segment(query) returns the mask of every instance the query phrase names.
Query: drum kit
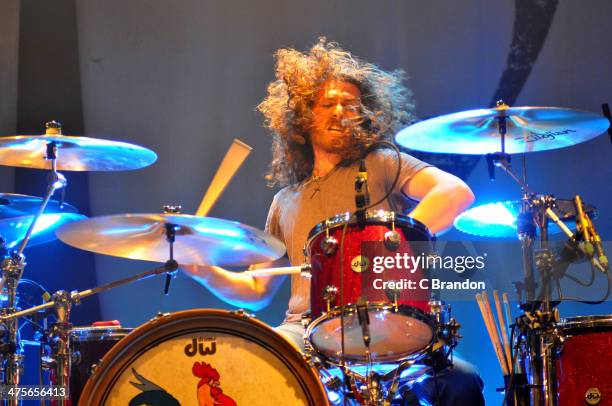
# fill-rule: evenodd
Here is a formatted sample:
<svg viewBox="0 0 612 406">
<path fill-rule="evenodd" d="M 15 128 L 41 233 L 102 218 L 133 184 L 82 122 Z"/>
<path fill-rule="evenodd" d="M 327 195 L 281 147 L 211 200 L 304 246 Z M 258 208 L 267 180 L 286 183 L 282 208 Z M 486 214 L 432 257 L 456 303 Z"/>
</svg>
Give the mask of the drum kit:
<svg viewBox="0 0 612 406">
<path fill-rule="evenodd" d="M 374 276 L 362 251 L 363 243 L 376 242 L 387 254 L 401 247 L 414 255 L 435 256 L 435 239 L 423 224 L 402 214 L 377 210 L 340 214 L 313 227 L 305 247 L 306 265 L 245 271 L 255 276 L 300 273 L 311 280 L 311 312 L 303 317 L 305 349 L 303 353 L 268 326 L 243 311 L 200 309 L 158 315 L 132 331 L 115 322 L 97 322 L 85 328 L 70 324 L 71 308 L 87 297 L 156 275 L 166 275 L 166 293 L 172 277 L 182 265 L 243 266 L 276 260 L 286 252 L 283 244 L 267 233 L 234 221 L 180 213 L 180 207 L 167 206 L 160 214 L 126 214 L 87 218 L 67 203 L 51 200 L 54 193 L 67 185 L 61 171 L 122 171 L 146 167 L 156 161 L 156 154 L 143 147 L 116 141 L 62 135 L 60 123 L 50 122 L 44 135 L 0 137 L 0 164 L 49 170 L 47 193 L 43 199 L 13 194 L 0 194 L 0 233 L 6 253 L 2 266 L 0 323 L 3 390 L 20 387 L 24 355 L 18 320 L 34 315 L 52 320 L 35 342 L 43 348 L 40 367 L 49 371 L 49 388 L 62 388 L 62 394 L 46 397 L 58 405 L 145 404 L 250 404 L 348 404 L 389 405 L 410 396 L 410 385 L 426 373 L 434 373 L 452 363 L 452 349 L 457 345 L 459 324 L 450 316 L 450 307 L 432 292 L 397 289 L 370 289 Z M 592 113 L 551 107 L 510 107 L 500 104 L 496 108 L 468 111 L 430 119 L 401 130 L 395 141 L 406 148 L 431 152 L 486 155 L 492 173 L 499 166 L 521 185 L 522 199 L 494 205 L 504 215 L 484 216 L 481 206 L 467 211 L 455 222 L 459 231 L 491 237 L 518 236 L 523 250 L 525 298 L 521 301 L 523 314 L 515 320 L 511 377 L 505 381 L 507 404 L 572 405 L 584 402 L 586 390 L 591 399 L 612 399 L 611 375 L 604 365 L 587 364 L 584 349 L 595 359 L 612 337 L 612 316 L 594 316 L 560 320 L 551 296 L 554 256 L 547 247 L 549 217 L 569 237 L 573 254 L 587 257 L 610 278 L 605 253 L 591 220 L 596 211 L 577 197 L 569 201 L 535 193 L 512 169 L 509 155 L 566 147 L 597 137 L 609 127 L 609 120 Z M 101 254 L 162 263 L 160 267 L 81 292 L 59 291 L 45 298 L 44 304 L 18 309 L 18 286 L 25 269 L 25 247 L 53 240 L 55 236 L 73 247 Z M 19 404 L 19 396 L 11 396 L 7 404 Z M 576 220 L 575 233 L 565 224 Z M 535 278 L 538 272 L 541 278 L 539 295 Z M 539 236 L 541 250 L 533 248 Z M 592 385 L 584 391 L 577 383 Z"/>
</svg>

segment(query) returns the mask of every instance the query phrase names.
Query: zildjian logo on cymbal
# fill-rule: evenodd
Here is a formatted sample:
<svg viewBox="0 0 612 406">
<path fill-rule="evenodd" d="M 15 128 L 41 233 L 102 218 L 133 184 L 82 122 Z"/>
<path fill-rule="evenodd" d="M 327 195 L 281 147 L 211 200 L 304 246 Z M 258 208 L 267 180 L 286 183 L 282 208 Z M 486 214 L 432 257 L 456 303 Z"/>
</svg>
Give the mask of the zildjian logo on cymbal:
<svg viewBox="0 0 612 406">
<path fill-rule="evenodd" d="M 519 142 L 528 143 L 546 139 L 554 140 L 555 136 L 568 134 L 569 133 L 576 132 L 576 130 L 567 129 L 560 131 L 548 131 L 540 133 L 530 131 L 528 136 L 524 138 L 522 137 L 515 137 L 515 140 Z"/>
</svg>

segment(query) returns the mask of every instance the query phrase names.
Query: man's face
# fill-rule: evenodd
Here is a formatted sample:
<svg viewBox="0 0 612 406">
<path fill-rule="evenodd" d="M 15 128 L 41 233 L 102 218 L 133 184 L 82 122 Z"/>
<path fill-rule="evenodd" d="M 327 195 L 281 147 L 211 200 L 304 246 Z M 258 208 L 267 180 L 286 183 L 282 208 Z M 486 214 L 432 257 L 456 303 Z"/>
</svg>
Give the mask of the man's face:
<svg viewBox="0 0 612 406">
<path fill-rule="evenodd" d="M 310 130 L 310 137 L 313 149 L 320 149 L 329 153 L 342 153 L 352 146 L 355 141 L 351 129 L 361 121 L 360 110 L 360 89 L 354 84 L 343 80 L 331 79 L 326 81 L 315 97 L 312 109 L 313 121 Z"/>
</svg>

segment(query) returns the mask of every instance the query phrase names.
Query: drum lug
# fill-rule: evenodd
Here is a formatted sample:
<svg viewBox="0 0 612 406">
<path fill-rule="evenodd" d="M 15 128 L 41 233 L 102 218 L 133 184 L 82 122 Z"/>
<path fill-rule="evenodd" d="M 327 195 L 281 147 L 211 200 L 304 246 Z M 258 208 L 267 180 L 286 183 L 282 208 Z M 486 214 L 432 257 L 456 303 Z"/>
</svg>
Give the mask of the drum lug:
<svg viewBox="0 0 612 406">
<path fill-rule="evenodd" d="M 338 247 L 338 243 L 337 239 L 332 236 L 327 236 L 321 241 L 320 245 L 321 249 L 326 256 L 332 256 L 336 252 Z"/>
<path fill-rule="evenodd" d="M 393 307 L 393 311 L 396 312 L 398 311 L 398 300 L 402 291 L 399 289 L 392 289 L 388 288 L 384 291 L 387 297 L 392 303 Z"/>
<path fill-rule="evenodd" d="M 170 313 L 168 313 L 158 312 L 151 320 L 150 318 L 150 322 L 154 322 L 159 320 L 170 315 Z"/>
<path fill-rule="evenodd" d="M 253 314 L 248 313 L 243 309 L 236 309 L 238 310 L 230 311 L 230 314 L 246 319 L 249 319 L 256 316 Z"/>
<path fill-rule="evenodd" d="M 401 237 L 399 233 L 395 230 L 394 223 L 392 226 L 392 230 L 388 231 L 384 234 L 384 244 L 387 249 L 394 251 L 398 249 L 400 245 L 401 241 Z"/>
<path fill-rule="evenodd" d="M 78 351 L 73 351 L 71 355 L 71 360 L 73 365 L 78 365 L 80 364 L 82 360 L 82 356 L 80 351 L 76 350 Z"/>
<path fill-rule="evenodd" d="M 304 328 L 308 327 L 312 320 L 311 312 L 309 311 L 305 312 L 301 315 L 301 323 Z"/>
<path fill-rule="evenodd" d="M 323 295 L 323 299 L 325 300 L 326 304 L 326 310 L 328 313 L 331 311 L 332 305 L 335 300 L 337 296 L 338 290 L 338 288 L 332 285 L 328 285 L 324 290 Z"/>
</svg>

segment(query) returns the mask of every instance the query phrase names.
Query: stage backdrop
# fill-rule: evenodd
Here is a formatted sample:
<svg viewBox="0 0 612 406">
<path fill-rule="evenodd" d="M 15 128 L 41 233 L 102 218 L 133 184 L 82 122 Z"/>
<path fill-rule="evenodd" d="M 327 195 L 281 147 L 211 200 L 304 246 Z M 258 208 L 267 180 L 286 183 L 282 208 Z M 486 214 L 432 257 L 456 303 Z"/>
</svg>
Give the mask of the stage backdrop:
<svg viewBox="0 0 612 406">
<path fill-rule="evenodd" d="M 85 135 L 133 142 L 155 150 L 160 159 L 151 167 L 134 172 L 88 174 L 88 196 L 91 216 L 125 213 L 156 213 L 166 204 L 181 204 L 185 213 L 193 213 L 232 139 L 239 138 L 255 149 L 209 215 L 234 220 L 262 228 L 274 190 L 266 188 L 264 174 L 270 159 L 270 139 L 255 108 L 265 94 L 266 84 L 273 79 L 273 51 L 281 47 L 309 48 L 322 35 L 386 69 L 403 68 L 409 75 L 408 85 L 413 89 L 420 118 L 493 105 L 499 97 L 514 105 L 562 106 L 600 112 L 600 104 L 612 99 L 612 55 L 609 51 L 609 20 L 612 16 L 612 2 L 505 1 L 398 1 L 376 2 L 360 0 L 289 2 L 279 0 L 243 1 L 82 0 L 57 2 L 65 7 L 74 7 L 84 130 Z M 535 190 L 567 198 L 577 194 L 600 209 L 597 224 L 604 239 L 612 234 L 610 138 L 606 135 L 573 148 L 529 155 L 526 160 L 530 184 Z M 173 282 L 168 296 L 162 295 L 163 278 L 154 278 L 100 295 L 100 308 L 103 319 L 120 319 L 125 326 L 138 326 L 158 313 L 193 308 L 233 308 L 181 273 Z M 463 324 L 460 354 L 478 367 L 486 383 L 485 394 L 489 404 L 499 404 L 502 398 L 494 390 L 503 382 L 475 302 L 457 302 L 453 314 Z M 18 10 L 17 1 L 2 2 L 0 43 L 3 63 L 0 72 L 0 127 L 4 134 L 15 132 Z M 416 154 L 464 178 L 475 191 L 478 203 L 519 198 L 519 189 L 500 173 L 495 184 L 488 180 L 485 162 L 476 158 Z M 95 255 L 95 272 L 88 270 L 93 286 L 152 268 L 154 264 Z M 289 294 L 287 282 L 268 307 L 256 313 L 258 317 L 273 325 L 281 322 Z M 612 313 L 608 303 L 598 306 L 562 305 L 562 315 Z M 38 6 L 36 1 L 21 1 L 22 14 Z M 76 288 L 58 270 L 58 278 L 66 289 Z M 13 191 L 11 172 L 3 180 L 6 191 Z M 457 232 L 449 232 L 445 239 L 465 238 Z M 41 19 L 20 24 L 53 24 Z M 520 279 L 523 271 L 516 269 L 515 279 Z M 96 313 L 78 315 L 82 320 Z M 43 38 L 37 46 L 48 47 Z"/>
</svg>

